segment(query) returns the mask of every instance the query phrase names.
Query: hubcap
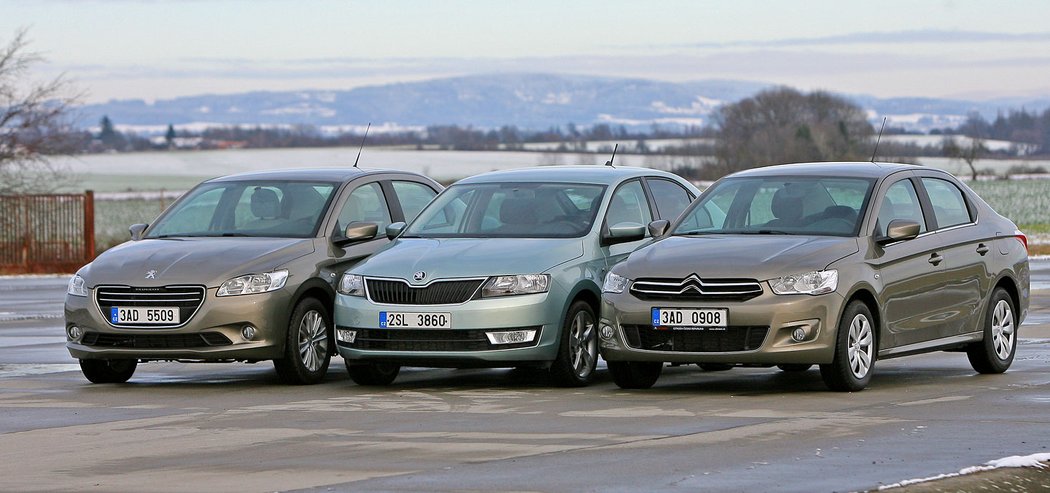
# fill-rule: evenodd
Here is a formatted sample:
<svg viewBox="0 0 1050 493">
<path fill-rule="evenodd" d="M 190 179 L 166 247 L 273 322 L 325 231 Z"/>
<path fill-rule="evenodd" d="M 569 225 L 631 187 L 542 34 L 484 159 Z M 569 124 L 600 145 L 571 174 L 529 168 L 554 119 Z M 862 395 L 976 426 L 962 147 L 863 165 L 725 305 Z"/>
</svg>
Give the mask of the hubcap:
<svg viewBox="0 0 1050 493">
<path fill-rule="evenodd" d="M 864 378 L 868 373 L 870 369 L 873 357 L 874 346 L 872 336 L 871 326 L 866 316 L 862 315 L 856 315 L 850 324 L 847 345 L 848 360 L 852 374 L 859 379 Z"/>
<path fill-rule="evenodd" d="M 582 378 L 588 376 L 597 357 L 597 346 L 594 320 L 586 311 L 580 311 L 574 318 L 570 330 L 569 338 L 571 361 L 576 375 Z"/>
<path fill-rule="evenodd" d="M 1007 360 L 1011 356 L 1013 349 L 1015 332 L 1012 311 L 1008 302 L 1004 300 L 999 300 L 993 311 L 992 320 L 992 339 L 993 347 L 998 358 L 1003 361 Z"/>
<path fill-rule="evenodd" d="M 328 342 L 326 325 L 323 318 L 319 312 L 314 309 L 305 314 L 300 324 L 298 332 L 300 358 L 307 370 L 314 372 L 320 369 L 327 354 Z"/>
</svg>

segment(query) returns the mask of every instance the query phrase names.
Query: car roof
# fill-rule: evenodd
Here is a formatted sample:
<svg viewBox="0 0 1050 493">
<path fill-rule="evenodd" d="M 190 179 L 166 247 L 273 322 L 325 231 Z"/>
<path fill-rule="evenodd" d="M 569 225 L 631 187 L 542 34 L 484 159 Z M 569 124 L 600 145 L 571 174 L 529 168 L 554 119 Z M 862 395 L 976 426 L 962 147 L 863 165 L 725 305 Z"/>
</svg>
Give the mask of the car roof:
<svg viewBox="0 0 1050 493">
<path fill-rule="evenodd" d="M 931 168 L 910 164 L 875 162 L 812 162 L 808 163 L 796 163 L 768 166 L 740 171 L 729 176 L 736 177 L 758 177 L 792 175 L 797 176 L 823 176 L 873 178 L 881 178 L 899 171 L 924 169 L 929 171 Z"/>
<path fill-rule="evenodd" d="M 599 165 L 559 166 L 543 166 L 488 172 L 461 180 L 456 184 L 479 183 L 524 182 L 558 182 L 603 184 L 608 185 L 615 184 L 630 178 L 644 176 L 658 176 L 678 180 L 678 176 L 667 172 L 648 168 L 634 167 L 615 167 Z"/>
<path fill-rule="evenodd" d="M 364 175 L 387 173 L 396 173 L 408 175 L 417 175 L 416 173 L 394 170 L 357 168 L 349 167 L 315 168 L 297 168 L 266 170 L 241 173 L 224 176 L 208 180 L 209 182 L 255 180 L 299 180 L 334 181 L 345 182 Z"/>
</svg>

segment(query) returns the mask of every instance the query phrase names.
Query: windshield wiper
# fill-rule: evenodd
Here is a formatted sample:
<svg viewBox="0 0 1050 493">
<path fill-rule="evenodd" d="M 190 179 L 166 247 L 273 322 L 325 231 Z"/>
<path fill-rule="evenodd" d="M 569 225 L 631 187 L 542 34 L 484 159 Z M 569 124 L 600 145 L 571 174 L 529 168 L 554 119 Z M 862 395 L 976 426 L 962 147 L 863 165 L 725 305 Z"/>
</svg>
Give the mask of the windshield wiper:
<svg viewBox="0 0 1050 493">
<path fill-rule="evenodd" d="M 758 230 L 742 231 L 738 234 L 749 234 L 772 235 L 790 235 L 795 234 L 790 232 L 780 230 L 766 229 L 762 229 Z"/>
</svg>

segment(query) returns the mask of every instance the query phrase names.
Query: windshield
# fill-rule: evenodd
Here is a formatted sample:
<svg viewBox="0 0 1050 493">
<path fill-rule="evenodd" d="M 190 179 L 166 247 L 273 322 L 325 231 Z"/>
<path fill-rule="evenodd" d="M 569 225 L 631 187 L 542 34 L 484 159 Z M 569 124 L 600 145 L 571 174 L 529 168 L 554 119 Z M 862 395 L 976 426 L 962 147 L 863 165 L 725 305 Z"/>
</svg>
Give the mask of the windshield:
<svg viewBox="0 0 1050 493">
<path fill-rule="evenodd" d="M 227 181 L 203 184 L 190 191 L 155 222 L 146 238 L 204 236 L 297 237 L 295 238 L 313 237 L 338 184 L 322 182 L 279 181 L 268 180 L 264 181 Z"/>
<path fill-rule="evenodd" d="M 678 235 L 717 234 L 778 234 L 856 236 L 874 180 L 858 178 L 800 177 L 781 176 L 776 177 L 732 178 L 723 181 L 704 193 L 693 207 L 685 213 L 673 234 Z"/>
<path fill-rule="evenodd" d="M 507 238 L 550 238 L 581 237 L 591 230 L 605 187 L 600 185 L 565 183 L 486 183 L 454 185 L 438 196 L 407 229 L 403 237 L 480 238 L 496 237 Z"/>
</svg>

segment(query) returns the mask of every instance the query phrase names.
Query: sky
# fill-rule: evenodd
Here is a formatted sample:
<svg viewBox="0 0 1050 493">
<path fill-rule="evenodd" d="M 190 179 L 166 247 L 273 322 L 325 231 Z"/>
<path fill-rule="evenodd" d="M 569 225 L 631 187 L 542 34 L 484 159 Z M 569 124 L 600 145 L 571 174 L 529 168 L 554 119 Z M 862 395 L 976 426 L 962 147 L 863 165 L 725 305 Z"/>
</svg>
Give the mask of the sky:
<svg viewBox="0 0 1050 493">
<path fill-rule="evenodd" d="M 1050 97 L 1050 0 L 808 0 L 804 1 L 746 0 L 709 1 L 697 0 L 368 0 L 0 0 L 0 45 L 5 45 L 19 29 L 26 29 L 31 49 L 47 60 L 33 67 L 33 77 L 43 80 L 63 74 L 83 92 L 86 103 L 123 99 L 157 100 L 189 95 L 231 93 L 261 90 L 337 89 L 456 76 L 498 73 L 556 73 L 682 81 L 713 79 L 745 80 L 882 97 L 928 97 L 989 99 Z"/>
</svg>

